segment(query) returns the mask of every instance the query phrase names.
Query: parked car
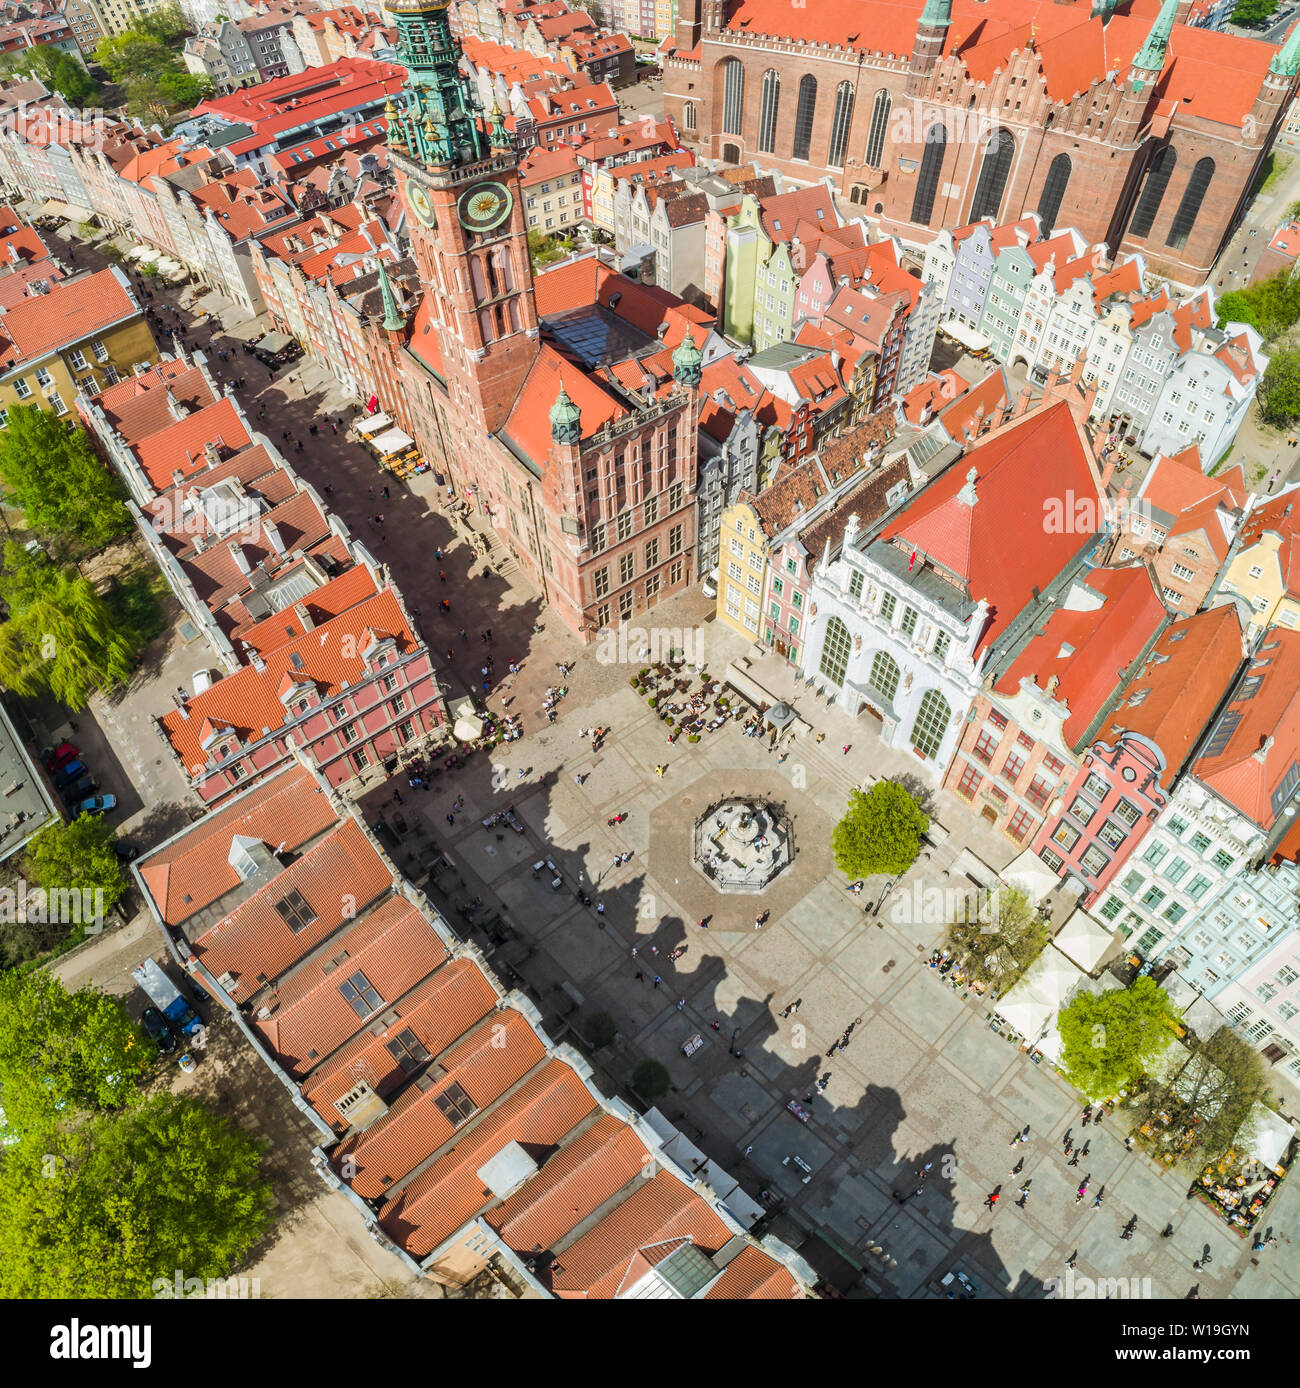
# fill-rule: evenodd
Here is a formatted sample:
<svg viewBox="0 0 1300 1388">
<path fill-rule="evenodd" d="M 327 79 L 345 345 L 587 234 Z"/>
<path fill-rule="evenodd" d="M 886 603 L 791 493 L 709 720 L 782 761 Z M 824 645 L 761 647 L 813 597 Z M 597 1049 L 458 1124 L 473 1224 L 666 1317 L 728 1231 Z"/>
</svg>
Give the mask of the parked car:
<svg viewBox="0 0 1300 1388">
<path fill-rule="evenodd" d="M 41 754 L 41 758 L 46 770 L 52 774 L 58 772 L 68 762 L 79 756 L 79 751 L 77 746 L 66 740 L 56 746 L 44 749 Z"/>
<path fill-rule="evenodd" d="M 71 804 L 91 796 L 98 788 L 98 784 L 89 772 L 72 784 L 64 787 L 61 792 L 65 803 Z"/>
<path fill-rule="evenodd" d="M 124 865 L 131 863 L 138 857 L 139 851 L 137 846 L 128 841 L 117 839 L 112 846 L 114 851 L 120 862 Z"/>
<path fill-rule="evenodd" d="M 87 814 L 103 814 L 115 808 L 116 804 L 116 797 L 110 794 L 89 797 L 76 804 L 74 811 L 76 816 Z"/>
<path fill-rule="evenodd" d="M 80 759 L 75 759 L 64 764 L 55 776 L 55 784 L 60 788 L 73 783 L 88 773 L 89 769 Z"/>
<path fill-rule="evenodd" d="M 151 1006 L 144 1011 L 140 1020 L 147 1037 L 154 1042 L 162 1054 L 169 1055 L 175 1052 L 178 1043 L 173 1028 L 164 1015 L 158 1008 Z"/>
<path fill-rule="evenodd" d="M 701 590 L 704 597 L 711 600 L 717 597 L 718 569 L 714 567 L 706 577 L 701 586 Z"/>
</svg>

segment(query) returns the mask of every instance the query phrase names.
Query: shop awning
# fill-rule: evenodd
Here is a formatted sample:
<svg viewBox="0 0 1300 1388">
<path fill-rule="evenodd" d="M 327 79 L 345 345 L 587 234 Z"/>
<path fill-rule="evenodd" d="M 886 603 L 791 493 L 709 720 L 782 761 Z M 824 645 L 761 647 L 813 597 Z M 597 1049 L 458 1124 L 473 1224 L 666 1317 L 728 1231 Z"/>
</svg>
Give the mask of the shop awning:
<svg viewBox="0 0 1300 1388">
<path fill-rule="evenodd" d="M 137 258 L 140 264 L 148 264 L 162 259 L 162 254 L 158 249 L 151 247 L 142 247 Z"/>
<path fill-rule="evenodd" d="M 954 318 L 940 325 L 940 331 L 950 337 L 967 350 L 973 352 L 987 351 L 990 347 L 990 340 L 983 335 L 969 328 L 958 320 Z"/>
<path fill-rule="evenodd" d="M 408 435 L 399 429 L 393 428 L 371 439 L 372 444 L 381 456 L 387 456 L 414 445 L 414 440 Z"/>
<path fill-rule="evenodd" d="M 295 340 L 288 335 L 280 332 L 268 332 L 252 344 L 256 351 L 265 352 L 273 354 L 281 352 L 290 346 Z"/>
<path fill-rule="evenodd" d="M 456 720 L 453 729 L 454 737 L 463 742 L 468 742 L 477 739 L 483 732 L 483 721 L 476 715 L 468 714 L 462 716 Z"/>
<path fill-rule="evenodd" d="M 390 417 L 382 413 L 377 413 L 369 416 L 360 416 L 353 422 L 353 426 L 360 435 L 367 436 L 386 428 L 392 426 L 393 422 Z"/>
</svg>

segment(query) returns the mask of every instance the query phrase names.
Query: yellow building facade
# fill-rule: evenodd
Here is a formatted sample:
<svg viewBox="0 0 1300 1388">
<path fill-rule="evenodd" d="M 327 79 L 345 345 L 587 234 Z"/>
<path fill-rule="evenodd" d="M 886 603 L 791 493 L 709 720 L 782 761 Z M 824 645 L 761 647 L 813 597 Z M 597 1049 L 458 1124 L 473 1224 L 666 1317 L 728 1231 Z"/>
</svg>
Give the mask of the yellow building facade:
<svg viewBox="0 0 1300 1388">
<path fill-rule="evenodd" d="M 768 555 L 767 539 L 756 511 L 748 502 L 739 501 L 723 512 L 719 541 L 717 618 L 754 641 L 759 639 L 761 608 L 767 575 Z"/>
</svg>

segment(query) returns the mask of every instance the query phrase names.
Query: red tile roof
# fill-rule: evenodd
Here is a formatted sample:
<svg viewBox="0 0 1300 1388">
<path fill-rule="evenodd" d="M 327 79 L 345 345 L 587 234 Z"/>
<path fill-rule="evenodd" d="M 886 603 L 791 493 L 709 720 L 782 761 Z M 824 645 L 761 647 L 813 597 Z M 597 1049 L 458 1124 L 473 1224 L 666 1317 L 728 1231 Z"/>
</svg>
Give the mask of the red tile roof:
<svg viewBox="0 0 1300 1388">
<path fill-rule="evenodd" d="M 393 636 L 401 653 L 408 654 L 419 644 L 408 626 L 392 590 L 387 589 L 295 640 L 288 640 L 268 653 L 261 670 L 250 664 L 185 701 L 186 719 L 178 708 L 160 718 L 160 726 L 184 767 L 199 776 L 208 763 L 208 752 L 201 746 L 205 723 L 224 724 L 244 743 L 254 742 L 290 721 L 290 714 L 279 693 L 286 675 L 317 690 L 323 702 L 368 678 L 363 651 L 368 629 Z"/>
<path fill-rule="evenodd" d="M 234 1001 L 243 1003 L 258 992 L 265 982 L 277 979 L 296 961 L 365 908 L 393 889 L 390 871 L 356 822 L 349 817 L 220 921 L 190 936 L 193 952 L 216 978 L 229 972 L 235 980 L 226 991 Z M 275 907 L 296 890 L 315 916 L 305 928 L 296 933 Z M 340 891 L 340 883 L 347 883 L 347 892 Z"/>
<path fill-rule="evenodd" d="M 141 313 L 133 295 L 119 277 L 121 272 L 111 268 L 70 280 L 62 280 L 52 285 L 47 295 L 25 299 L 0 316 L 0 372 L 10 372 L 24 364 L 36 364 L 59 348 L 80 342 Z"/>
<path fill-rule="evenodd" d="M 505 434 L 537 465 L 544 463 L 552 446 L 549 412 L 557 400 L 561 385 L 581 411 L 581 438 L 586 439 L 626 413 L 625 408 L 576 365 L 568 362 L 550 345 L 542 344 L 504 428 Z"/>
<path fill-rule="evenodd" d="M 1122 569 L 1093 569 L 1082 581 L 1103 600 L 1100 606 L 1087 610 L 1055 609 L 1042 630 L 1029 641 L 995 686 L 998 693 L 1009 696 L 1019 692 L 1022 679 L 1028 679 L 1044 690 L 1052 679 L 1057 680 L 1054 697 L 1070 709 L 1061 731 L 1067 744 L 1078 751 L 1092 722 L 1125 676 L 1123 672 L 1135 661 L 1165 619 L 1165 608 L 1145 566 L 1135 565 Z"/>
<path fill-rule="evenodd" d="M 486 1188 L 477 1172 L 511 1142 L 518 1142 L 525 1150 L 538 1151 L 553 1147 L 598 1106 L 587 1086 L 566 1063 L 552 1058 L 481 1121 L 467 1128 L 450 1148 L 438 1154 L 435 1160 L 382 1208 L 379 1221 L 384 1231 L 413 1257 L 422 1258 L 496 1200 Z"/>
<path fill-rule="evenodd" d="M 369 1017 L 360 1017 L 339 990 L 339 984 L 360 970 L 382 1000 L 381 1012 L 421 982 L 448 958 L 446 948 L 428 920 L 410 903 L 400 896 L 390 896 L 327 944 L 320 953 L 299 965 L 260 1002 L 255 1026 L 290 1075 L 300 1080 L 321 1060 L 355 1035 Z"/>
<path fill-rule="evenodd" d="M 341 1133 L 347 1126 L 334 1104 L 364 1077 L 376 1094 L 384 1098 L 405 1083 L 408 1076 L 384 1042 L 409 1028 L 430 1056 L 436 1056 L 498 1006 L 499 995 L 483 971 L 471 959 L 450 960 L 404 998 L 385 1010 L 384 1017 L 393 1019 L 384 1030 L 364 1027 L 342 1048 L 314 1067 L 301 1085 L 302 1096 Z"/>
<path fill-rule="evenodd" d="M 882 534 L 914 549 L 961 581 L 972 601 L 984 600 L 989 606 L 988 621 L 975 650 L 985 649 L 1033 598 L 1033 589 L 1044 591 L 1081 549 L 1083 537 L 1064 528 L 1052 530 L 1044 522 L 1052 506 L 1065 506 L 1065 497 L 1098 497 L 1098 481 L 1086 444 L 1066 402 L 1060 401 L 1022 416 L 981 440 L 961 461 L 934 480 Z M 971 507 L 960 497 L 971 469 L 975 471 L 976 503 Z M 1051 470 L 1041 467 L 1043 456 L 1055 460 Z"/>
<path fill-rule="evenodd" d="M 200 822 L 140 861 L 140 876 L 166 925 L 179 926 L 239 886 L 241 879 L 228 860 L 232 839 L 237 836 L 256 839 L 290 854 L 298 851 L 338 821 L 328 796 L 305 769 L 295 766 L 265 781 L 219 810 L 209 812 Z"/>
<path fill-rule="evenodd" d="M 429 1155 L 455 1136 L 458 1125 L 439 1108 L 437 1101 L 454 1085 L 459 1086 L 478 1110 L 487 1110 L 547 1057 L 546 1049 L 523 1014 L 507 1007 L 496 1013 L 492 1024 L 478 1026 L 439 1058 L 438 1067 L 402 1092 L 384 1116 L 338 1146 L 330 1157 L 336 1169 L 351 1168 L 350 1185 L 357 1194 L 369 1200 L 382 1195 L 391 1185 L 414 1170 Z"/>
<path fill-rule="evenodd" d="M 181 419 L 172 421 L 135 444 L 132 451 L 149 481 L 157 491 L 171 488 L 175 483 L 175 473 L 188 477 L 209 467 L 212 461 L 206 450 L 212 445 L 217 461 L 224 461 L 230 453 L 246 447 L 253 442 L 233 400 L 222 396 L 216 402 Z"/>
<path fill-rule="evenodd" d="M 1241 624 L 1231 603 L 1176 622 L 1164 631 L 1143 666 L 1133 675 L 1117 705 L 1111 711 L 1099 736 L 1109 743 L 1124 729 L 1140 734 L 1160 748 L 1167 764 L 1160 783 L 1170 789 L 1223 695 L 1241 661 Z"/>
<path fill-rule="evenodd" d="M 646 1176 L 653 1157 L 631 1127 L 609 1114 L 602 1114 L 587 1128 L 546 1160 L 537 1175 L 500 1204 L 489 1210 L 483 1218 L 508 1246 L 526 1258 L 551 1248 L 558 1240 L 632 1182 Z"/>
<path fill-rule="evenodd" d="M 1239 687 L 1217 723 L 1209 745 L 1192 767 L 1193 775 L 1263 828 L 1271 829 L 1285 801 L 1273 798 L 1300 758 L 1300 632 L 1270 626 L 1252 659 L 1244 686 Z"/>
<path fill-rule="evenodd" d="M 659 1171 L 596 1225 L 561 1253 L 559 1271 L 552 1270 L 545 1279 L 556 1296 L 565 1299 L 611 1299 L 629 1290 L 666 1255 L 682 1243 L 691 1242 L 708 1255 L 720 1250 L 731 1238 L 731 1230 L 707 1204 L 696 1198 L 690 1188 L 668 1171 Z"/>
<path fill-rule="evenodd" d="M 128 447 L 149 437 L 174 421 L 167 393 L 169 389 L 175 405 L 190 414 L 217 399 L 201 370 L 181 359 L 157 362 L 150 370 L 128 378 L 108 387 L 90 401 L 103 409 L 107 421 Z"/>
</svg>

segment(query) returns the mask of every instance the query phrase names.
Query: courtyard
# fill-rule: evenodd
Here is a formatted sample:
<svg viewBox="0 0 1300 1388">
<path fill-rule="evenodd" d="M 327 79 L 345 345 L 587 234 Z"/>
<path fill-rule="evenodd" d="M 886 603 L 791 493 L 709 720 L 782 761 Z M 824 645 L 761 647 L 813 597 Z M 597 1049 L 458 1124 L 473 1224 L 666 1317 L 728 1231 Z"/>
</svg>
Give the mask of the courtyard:
<svg viewBox="0 0 1300 1388">
<path fill-rule="evenodd" d="M 502 976 L 535 997 L 550 1035 L 589 1053 L 604 1091 L 627 1093 L 632 1070 L 645 1058 L 665 1065 L 673 1086 L 657 1105 L 713 1162 L 763 1199 L 770 1225 L 843 1293 L 887 1297 L 945 1294 L 936 1281 L 959 1269 L 987 1296 L 1043 1297 L 1078 1253 L 1062 1294 L 1087 1298 L 1103 1278 L 1114 1295 L 1296 1297 L 1300 1270 L 1291 1236 L 1300 1199 L 1287 1185 L 1274 1208 L 1279 1245 L 1257 1255 L 1186 1195 L 1186 1184 L 1125 1149 L 1116 1121 L 1083 1130 L 1075 1091 L 990 1030 L 984 1004 L 953 991 L 924 964 L 944 925 L 907 907 L 915 888 L 965 881 L 967 854 L 997 871 L 1017 848 L 945 791 L 930 794 L 930 814 L 949 836 L 924 854 L 875 917 L 868 912 L 886 884 L 875 880 L 857 897 L 833 869 L 828 842 L 851 788 L 884 777 L 916 779 L 916 762 L 881 746 L 872 726 L 825 705 L 776 657 L 754 656 L 748 674 L 807 725 L 781 759 L 732 719 L 694 744 L 668 741 L 664 724 L 628 682 L 641 666 L 633 640 L 583 649 L 546 613 L 499 542 L 481 543 L 473 523 L 452 516 L 431 473 L 400 485 L 341 433 L 307 431 L 322 415 L 310 368 L 298 368 L 240 391 L 255 426 L 264 405 L 292 462 L 392 571 L 436 656 L 448 700 L 481 686 L 482 664 L 494 653 L 487 708 L 521 714 L 525 736 L 413 790 L 401 778 L 368 792 L 361 805 L 369 823 L 388 822 L 396 865 L 421 884 L 439 861 L 429 894 L 455 928 L 478 942 Z M 163 836 L 159 807 L 191 811 L 181 788 L 151 782 L 168 774 L 150 723 L 202 655 L 188 642 L 142 674 L 126 701 L 92 712 L 141 798 L 130 829 L 145 845 Z M 789 818 L 793 860 L 761 893 L 720 893 L 692 861 L 692 830 L 705 810 L 734 795 L 783 806 Z M 658 607 L 641 624 L 650 634 L 689 633 L 691 658 L 716 678 L 749 653 L 696 590 Z M 599 1012 L 614 1021 L 615 1039 L 592 1053 L 583 1028 Z M 1102 1209 L 1072 1203 L 1082 1173 L 1107 1195 Z M 190 337 L 213 357 L 236 340 L 205 328 Z M 1086 1168 L 1066 1168 L 1060 1145 L 1065 1132 L 1085 1148 Z M 554 724 L 543 717 L 544 690 L 568 685 Z M 509 804 L 525 832 L 480 823 Z M 1032 1139 L 1013 1155 L 1008 1142 L 1028 1122 Z M 1032 1189 L 1023 1211 L 1010 1198 L 1025 1179 Z M 924 1194 L 914 1197 L 915 1173 L 932 1163 Z M 1118 1231 L 1136 1213 L 1138 1233 L 1125 1244 Z M 607 726 L 599 751 L 582 731 Z M 982 1203 L 997 1188 L 1005 1194 L 995 1214 Z M 370 519 L 385 485 L 383 525 Z M 551 860 L 561 884 L 532 865 Z M 849 1028 L 847 1048 L 826 1056 Z"/>
</svg>

